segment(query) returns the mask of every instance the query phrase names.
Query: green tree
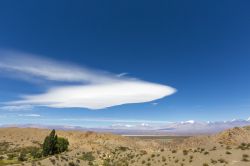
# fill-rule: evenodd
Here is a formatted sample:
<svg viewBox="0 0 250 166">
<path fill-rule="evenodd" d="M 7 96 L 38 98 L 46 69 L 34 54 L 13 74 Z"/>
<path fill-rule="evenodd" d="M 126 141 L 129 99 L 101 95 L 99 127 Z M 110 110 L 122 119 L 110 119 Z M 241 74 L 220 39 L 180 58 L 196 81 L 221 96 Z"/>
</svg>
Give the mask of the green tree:
<svg viewBox="0 0 250 166">
<path fill-rule="evenodd" d="M 52 155 L 56 153 L 56 147 L 57 139 L 57 135 L 55 134 L 55 130 L 53 129 L 50 134 L 50 135 L 45 138 L 43 145 L 43 155 L 45 156 Z"/>
<path fill-rule="evenodd" d="M 67 150 L 68 148 L 69 143 L 67 139 L 63 138 L 57 136 L 55 130 L 53 129 L 50 134 L 50 135 L 45 138 L 43 145 L 43 154 L 44 156 L 53 155 L 59 153 L 61 153 Z"/>
</svg>

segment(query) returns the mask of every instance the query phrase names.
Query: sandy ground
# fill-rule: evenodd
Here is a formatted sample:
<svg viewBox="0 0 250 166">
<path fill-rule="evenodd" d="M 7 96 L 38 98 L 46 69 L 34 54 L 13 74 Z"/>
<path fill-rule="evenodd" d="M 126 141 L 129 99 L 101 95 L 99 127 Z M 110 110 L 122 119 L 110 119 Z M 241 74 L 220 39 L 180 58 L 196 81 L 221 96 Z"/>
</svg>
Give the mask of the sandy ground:
<svg viewBox="0 0 250 166">
<path fill-rule="evenodd" d="M 211 136 L 199 136 L 187 138 L 181 141 L 164 142 L 153 140 L 133 139 L 116 135 L 89 132 L 73 131 L 57 131 L 58 136 L 67 138 L 70 142 L 70 146 L 68 151 L 58 155 L 37 159 L 28 158 L 28 161 L 18 163 L 16 156 L 10 161 L 7 157 L 9 153 L 18 153 L 17 149 L 33 146 L 40 147 L 44 139 L 50 132 L 49 130 L 41 129 L 35 129 L 27 128 L 23 129 L 17 128 L 4 128 L 0 130 L 0 156 L 4 157 L 0 161 L 0 165 L 8 165 L 8 163 L 17 162 L 15 165 L 27 165 L 31 166 L 36 165 L 51 166 L 49 165 L 66 166 L 83 166 L 87 165 L 114 166 L 126 165 L 137 166 L 145 165 L 146 166 L 162 166 L 166 165 L 173 166 L 203 166 L 214 165 L 218 166 L 223 165 L 246 166 L 250 166 L 250 138 L 250 131 L 246 128 L 236 128 Z M 85 154 L 89 152 L 95 159 L 84 158 Z M 8 142 L 8 147 L 5 143 Z"/>
</svg>

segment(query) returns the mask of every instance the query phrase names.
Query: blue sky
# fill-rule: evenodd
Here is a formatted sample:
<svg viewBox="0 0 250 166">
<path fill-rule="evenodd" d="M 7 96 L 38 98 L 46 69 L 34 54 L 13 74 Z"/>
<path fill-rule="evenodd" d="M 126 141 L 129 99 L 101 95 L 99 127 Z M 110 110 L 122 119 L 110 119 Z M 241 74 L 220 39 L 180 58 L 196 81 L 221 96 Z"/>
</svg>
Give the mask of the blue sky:
<svg viewBox="0 0 250 166">
<path fill-rule="evenodd" d="M 22 95 L 35 95 L 43 93 L 52 88 L 76 83 L 54 80 L 47 80 L 38 75 L 15 72 L 0 68 L 0 96 L 1 108 L 0 124 L 39 123 L 91 126 L 97 126 L 110 125 L 119 121 L 139 121 L 183 121 L 187 120 L 210 121 L 215 121 L 237 119 L 247 119 L 250 115 L 250 80 L 249 76 L 250 66 L 250 24 L 249 20 L 250 14 L 248 7 L 250 2 L 246 1 L 236 2 L 238 1 L 227 1 L 141 1 L 76 1 L 72 2 L 68 1 L 53 2 L 49 1 L 0 1 L 0 47 L 2 51 L 8 51 L 13 53 L 16 61 L 28 66 L 27 58 L 23 58 L 22 54 L 30 54 L 32 58 L 55 62 L 57 64 L 67 63 L 66 69 L 71 70 L 71 66 L 76 66 L 93 71 L 110 72 L 112 77 L 126 72 L 125 79 L 131 79 L 135 78 L 147 82 L 175 88 L 177 92 L 169 96 L 145 103 L 128 104 L 95 110 L 84 108 L 53 108 L 45 106 L 32 106 L 26 105 L 17 108 L 5 106 L 7 102 L 20 100 Z M 0 61 L 4 63 L 3 59 L 10 56 L 0 53 Z M 12 66 L 17 64 L 11 62 Z"/>
</svg>

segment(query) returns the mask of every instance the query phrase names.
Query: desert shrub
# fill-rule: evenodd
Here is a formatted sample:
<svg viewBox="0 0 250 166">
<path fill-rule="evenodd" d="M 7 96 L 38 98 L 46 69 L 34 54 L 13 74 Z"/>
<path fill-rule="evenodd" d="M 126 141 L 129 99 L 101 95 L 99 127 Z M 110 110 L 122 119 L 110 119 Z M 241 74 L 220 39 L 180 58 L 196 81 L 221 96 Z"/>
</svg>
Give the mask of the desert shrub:
<svg viewBox="0 0 250 166">
<path fill-rule="evenodd" d="M 249 158 L 248 160 L 249 156 L 248 154 L 243 154 L 242 157 L 242 161 L 247 162 L 249 161 Z"/>
<path fill-rule="evenodd" d="M 42 156 L 42 152 L 40 148 L 34 147 L 33 147 L 30 152 L 30 155 L 34 158 L 41 158 Z"/>
<path fill-rule="evenodd" d="M 217 162 L 216 160 L 212 159 L 211 158 L 211 163 L 214 164 L 218 163 Z"/>
<path fill-rule="evenodd" d="M 162 162 L 165 162 L 166 161 L 166 157 L 162 156 Z"/>
<path fill-rule="evenodd" d="M 121 146 L 118 148 L 120 151 L 124 151 L 123 152 L 128 150 L 130 148 Z"/>
<path fill-rule="evenodd" d="M 176 150 L 172 150 L 172 153 L 176 153 L 177 151 Z"/>
<path fill-rule="evenodd" d="M 1 153 L 7 151 L 10 145 L 10 143 L 6 142 L 0 142 L 0 151 Z"/>
<path fill-rule="evenodd" d="M 81 158 L 82 160 L 89 161 L 94 161 L 95 159 L 95 158 L 92 153 L 93 152 L 88 152 L 84 154 L 83 154 Z"/>
<path fill-rule="evenodd" d="M 243 154 L 242 157 L 247 158 L 250 156 L 247 154 Z"/>
<path fill-rule="evenodd" d="M 224 152 L 229 155 L 232 154 L 232 153 L 228 151 Z"/>
<path fill-rule="evenodd" d="M 203 166 L 210 166 L 206 163 L 203 163 Z"/>
<path fill-rule="evenodd" d="M 103 163 L 103 166 L 110 166 L 111 164 L 111 163 L 110 159 L 105 159 Z"/>
<path fill-rule="evenodd" d="M 27 161 L 26 154 L 27 153 L 21 152 L 18 157 L 18 161 Z"/>
<path fill-rule="evenodd" d="M 217 160 L 221 163 L 226 163 L 228 162 L 224 159 L 221 158 Z"/>
<path fill-rule="evenodd" d="M 77 166 L 79 165 L 73 162 L 69 162 L 68 165 L 71 166 Z"/>
<path fill-rule="evenodd" d="M 89 166 L 93 166 L 94 165 L 92 161 L 89 161 L 88 164 Z"/>
<path fill-rule="evenodd" d="M 56 145 L 56 149 L 57 153 L 61 153 L 67 150 L 68 150 L 69 143 L 67 139 L 60 137 L 58 137 L 57 140 Z"/>
<path fill-rule="evenodd" d="M 210 153 L 206 151 L 205 153 L 204 151 L 204 155 L 208 155 Z"/>
<path fill-rule="evenodd" d="M 3 160 L 4 158 L 4 156 L 0 156 L 0 160 Z"/>
<path fill-rule="evenodd" d="M 187 150 L 183 150 L 183 155 L 187 155 L 188 153 L 188 151 Z"/>
<path fill-rule="evenodd" d="M 50 158 L 51 163 L 54 165 L 56 164 L 56 160 L 52 158 Z"/>
<path fill-rule="evenodd" d="M 8 160 L 12 160 L 14 158 L 18 156 L 14 153 L 9 153 L 8 155 L 7 153 L 8 159 Z"/>
<path fill-rule="evenodd" d="M 146 155 L 147 153 L 147 151 L 143 150 L 141 150 L 140 153 L 142 155 Z"/>
<path fill-rule="evenodd" d="M 241 143 L 241 145 L 237 147 L 240 148 L 238 149 L 245 150 L 250 149 L 250 144 L 245 143 Z"/>
<path fill-rule="evenodd" d="M 242 158 L 242 161 L 247 162 L 248 162 L 250 161 L 246 158 Z"/>
<path fill-rule="evenodd" d="M 61 156 L 61 159 L 67 161 L 68 161 L 68 158 L 64 156 Z"/>
</svg>

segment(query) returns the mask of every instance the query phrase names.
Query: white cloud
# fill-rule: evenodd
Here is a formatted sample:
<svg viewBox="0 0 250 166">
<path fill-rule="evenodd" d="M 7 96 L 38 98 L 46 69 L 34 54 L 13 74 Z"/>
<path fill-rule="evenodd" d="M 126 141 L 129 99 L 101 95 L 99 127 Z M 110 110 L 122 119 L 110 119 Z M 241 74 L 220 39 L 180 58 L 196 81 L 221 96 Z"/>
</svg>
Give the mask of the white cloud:
<svg viewBox="0 0 250 166">
<path fill-rule="evenodd" d="M 174 88 L 164 85 L 139 80 L 134 78 L 122 77 L 124 74 L 117 75 L 78 67 L 64 63 L 60 63 L 50 60 L 27 55 L 8 52 L 2 53 L 3 57 L 0 63 L 0 69 L 7 71 L 29 75 L 31 77 L 38 77 L 47 80 L 65 82 L 75 82 L 79 85 L 70 85 L 57 87 L 53 87 L 41 94 L 31 95 L 26 95 L 18 101 L 9 102 L 9 104 L 20 105 L 36 105 L 57 108 L 72 108 L 76 107 L 94 109 L 101 109 L 124 104 L 150 102 L 170 95 L 176 92 Z"/>
<path fill-rule="evenodd" d="M 128 73 L 124 72 L 125 73 L 121 73 L 116 76 L 118 77 L 122 77 L 128 75 Z"/>
<path fill-rule="evenodd" d="M 150 104 L 154 105 L 152 106 L 155 106 L 159 104 L 155 102 Z"/>
<path fill-rule="evenodd" d="M 9 111 L 27 111 L 32 110 L 33 106 L 31 105 L 8 105 L 0 107 L 0 110 Z"/>
<path fill-rule="evenodd" d="M 42 115 L 36 114 L 20 114 L 17 116 L 24 117 L 40 117 Z"/>
<path fill-rule="evenodd" d="M 246 120 L 249 121 L 250 121 L 250 117 Z"/>
<path fill-rule="evenodd" d="M 18 52 L 1 51 L 0 54 L 1 58 L 0 65 L 0 69 L 18 74 L 25 74 L 36 77 L 40 77 L 44 79 L 53 81 L 76 82 L 98 83 L 118 81 L 119 79 L 109 73 L 100 71 L 90 70 L 89 69 L 65 63 L 59 63 L 53 60 L 48 59 L 39 57 L 33 55 L 17 53 Z"/>
<path fill-rule="evenodd" d="M 170 124 L 175 122 L 166 121 L 152 120 L 147 120 L 139 119 L 141 120 L 135 119 L 113 119 L 97 118 L 84 118 L 78 117 L 80 118 L 68 118 L 56 119 L 59 121 L 71 121 L 69 122 L 75 121 L 80 122 L 84 121 L 82 122 L 103 122 L 120 123 L 126 123 L 139 124 L 137 123 L 142 124 Z"/>
<path fill-rule="evenodd" d="M 11 104 L 32 104 L 53 107 L 57 108 L 76 107 L 82 108 L 99 109 L 119 105 L 130 103 L 140 103 L 152 101 L 166 96 L 173 93 L 174 90 L 165 86 L 151 83 L 136 81 L 123 81 L 118 83 L 100 84 L 89 85 L 73 86 L 68 86 L 64 87 L 54 88 L 43 94 L 37 95 L 33 95 L 24 97 L 24 100 L 14 102 Z"/>
</svg>

